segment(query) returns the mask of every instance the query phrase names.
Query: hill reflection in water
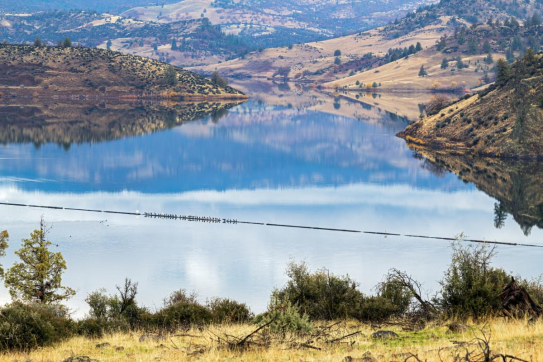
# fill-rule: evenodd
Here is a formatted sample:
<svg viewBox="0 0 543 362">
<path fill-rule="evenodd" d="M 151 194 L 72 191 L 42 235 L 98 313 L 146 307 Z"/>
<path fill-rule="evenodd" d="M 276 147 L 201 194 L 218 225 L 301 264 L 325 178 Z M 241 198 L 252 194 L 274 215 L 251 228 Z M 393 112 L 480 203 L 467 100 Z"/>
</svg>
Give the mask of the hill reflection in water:
<svg viewBox="0 0 543 362">
<path fill-rule="evenodd" d="M 161 102 L 151 103 L 109 103 L 93 104 L 77 101 L 70 104 L 62 103 L 36 103 L 29 100 L 17 100 L 17 102 L 11 102 L 0 104 L 0 143 L 4 144 L 15 143 L 32 143 L 38 147 L 45 144 L 54 143 L 61 145 L 66 148 L 75 143 L 94 143 L 151 133 L 172 128 L 188 122 L 203 118 L 210 114 L 215 120 L 226 114 L 228 109 L 240 103 L 196 103 L 192 102 L 182 103 Z"/>
</svg>

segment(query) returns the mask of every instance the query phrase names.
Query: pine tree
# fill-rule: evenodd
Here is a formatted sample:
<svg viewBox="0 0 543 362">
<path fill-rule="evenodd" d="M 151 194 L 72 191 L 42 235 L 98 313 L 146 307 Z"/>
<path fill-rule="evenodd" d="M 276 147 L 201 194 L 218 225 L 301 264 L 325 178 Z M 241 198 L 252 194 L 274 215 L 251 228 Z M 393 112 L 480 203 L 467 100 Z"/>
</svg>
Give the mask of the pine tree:
<svg viewBox="0 0 543 362">
<path fill-rule="evenodd" d="M 170 66 L 167 66 L 164 72 L 164 76 L 167 84 L 168 84 L 172 86 L 176 86 L 178 83 L 178 76 L 177 72 L 173 66 L 169 65 Z"/>
<path fill-rule="evenodd" d="M 486 53 L 490 53 L 492 50 L 491 46 L 488 40 L 486 40 L 483 46 L 483 52 Z"/>
<path fill-rule="evenodd" d="M 68 38 L 65 38 L 62 44 L 62 45 L 64 48 L 68 48 L 72 46 L 72 44 L 71 40 L 67 37 Z"/>
<path fill-rule="evenodd" d="M 419 71 L 419 72 L 418 76 L 420 77 L 424 77 L 428 76 L 428 74 L 423 65 L 422 65 Z"/>
<path fill-rule="evenodd" d="M 456 60 L 456 65 L 457 69 L 460 69 L 458 70 L 465 68 L 466 66 L 463 62 L 462 58 L 459 55 Z"/>
<path fill-rule="evenodd" d="M 492 64 L 493 62 L 493 58 L 491 53 L 490 53 L 485 57 L 484 62 L 488 64 Z"/>
<path fill-rule="evenodd" d="M 40 38 L 36 38 L 33 45 L 35 46 L 33 47 L 40 47 L 42 46 L 42 42 Z"/>
<path fill-rule="evenodd" d="M 441 64 L 441 69 L 445 69 L 448 68 L 449 64 L 448 60 L 446 59 L 448 58 L 443 58 L 443 60 Z"/>
<path fill-rule="evenodd" d="M 420 42 L 417 42 L 416 45 L 416 52 L 418 52 L 422 50 L 422 46 Z"/>
<path fill-rule="evenodd" d="M 503 84 L 509 79 L 510 73 L 510 68 L 508 63 L 505 59 L 501 58 L 497 61 L 496 67 L 497 71 L 496 75 L 497 79 L 496 80 L 498 84 Z"/>
<path fill-rule="evenodd" d="M 107 50 L 111 50 L 112 43 L 111 40 L 108 40 L 106 45 L 107 49 Z"/>
<path fill-rule="evenodd" d="M 171 50 L 177 50 L 178 48 L 177 43 L 175 37 L 172 41 L 171 46 Z"/>
<path fill-rule="evenodd" d="M 43 303 L 53 303 L 67 299 L 75 295 L 75 291 L 68 287 L 62 286 L 62 275 L 67 267 L 61 252 L 53 253 L 48 248 L 53 244 L 46 239 L 47 231 L 44 221 L 42 217 L 39 230 L 34 230 L 31 234 L 30 239 L 23 239 L 23 244 L 21 248 L 15 252 L 21 259 L 21 263 L 16 263 L 6 272 L 5 284 L 9 291 L 12 298 L 28 301 L 37 301 Z"/>
</svg>

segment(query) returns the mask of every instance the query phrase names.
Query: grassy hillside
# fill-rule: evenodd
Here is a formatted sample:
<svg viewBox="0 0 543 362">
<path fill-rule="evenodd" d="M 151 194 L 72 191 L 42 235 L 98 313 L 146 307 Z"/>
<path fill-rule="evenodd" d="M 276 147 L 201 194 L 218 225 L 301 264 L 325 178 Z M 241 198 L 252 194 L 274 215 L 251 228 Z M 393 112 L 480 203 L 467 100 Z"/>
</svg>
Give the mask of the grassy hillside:
<svg viewBox="0 0 543 362">
<path fill-rule="evenodd" d="M 459 361 L 455 356 L 466 354 L 466 350 L 473 352 L 471 356 L 479 355 L 481 351 L 475 338 L 485 338 L 480 329 L 485 330 L 486 338 L 491 337 L 490 346 L 491 356 L 503 354 L 531 361 L 541 361 L 543 357 L 543 325 L 539 323 L 529 327 L 524 320 L 506 322 L 502 317 L 485 323 L 471 325 L 465 332 L 450 333 L 446 326 L 429 327 L 419 331 L 405 331 L 398 327 L 385 327 L 389 330 L 395 331 L 400 337 L 393 339 L 376 339 L 371 337 L 378 325 L 366 325 L 355 322 L 336 324 L 329 336 L 315 338 L 308 344 L 308 337 L 287 334 L 282 343 L 277 343 L 271 335 L 266 346 L 249 345 L 247 350 L 229 348 L 222 339 L 224 335 L 244 337 L 255 329 L 255 325 L 247 324 L 216 325 L 211 327 L 195 328 L 163 337 L 154 335 L 142 342 L 137 341 L 143 333 L 118 333 L 95 339 L 77 337 L 61 343 L 53 347 L 45 347 L 33 352 L 13 352 L 5 353 L 0 356 L 0 361 L 28 360 L 77 361 L 146 361 L 154 360 L 169 361 L 193 360 L 198 361 L 353 361 L 365 362 L 378 361 L 417 361 L 411 355 L 415 355 L 422 361 L 441 361 L 448 362 Z M 326 343 L 327 339 L 340 338 L 351 333 L 357 333 L 333 343 Z M 335 324 L 331 322 L 321 327 Z M 84 359 L 78 356 L 89 356 Z M 514 359 L 505 358 L 509 362 Z"/>
<path fill-rule="evenodd" d="M 498 64 L 499 72 L 496 84 L 484 92 L 458 102 L 443 109 L 436 114 L 421 120 L 411 125 L 400 134 L 407 142 L 434 148 L 474 152 L 479 154 L 500 157 L 529 158 L 543 158 L 543 53 L 537 55 L 530 51 L 525 56 L 510 67 L 503 60 Z"/>
<path fill-rule="evenodd" d="M 376 91 L 404 91 L 408 90 L 464 92 L 492 82 L 495 74 L 495 61 L 502 56 L 512 61 L 523 55 L 528 47 L 538 52 L 543 42 L 543 28 L 541 24 L 541 1 L 527 1 L 515 6 L 516 2 L 508 1 L 493 2 L 488 0 L 447 0 L 435 5 L 420 8 L 417 12 L 379 28 L 354 35 L 323 41 L 282 48 L 267 49 L 262 52 L 253 52 L 243 58 L 216 65 L 203 66 L 196 68 L 208 73 L 215 69 L 229 76 L 244 76 L 255 75 L 270 78 L 285 79 L 322 84 L 326 87 L 347 89 L 353 91 Z M 421 73 L 421 66 L 426 72 Z"/>
<path fill-rule="evenodd" d="M 362 33 L 321 41 L 284 47 L 266 49 L 259 52 L 253 52 L 241 58 L 217 64 L 193 68 L 208 73 L 216 69 L 223 75 L 245 77 L 251 76 L 275 78 L 279 81 L 285 78 L 298 81 L 322 83 L 331 82 L 347 77 L 352 74 L 372 69 L 380 64 L 380 58 L 384 57 L 390 48 L 413 45 L 419 42 L 423 48 L 431 47 L 445 33 L 449 31 L 446 24 L 442 23 L 427 29 L 413 32 L 406 36 L 399 39 L 388 39 L 382 32 L 382 27 Z M 334 55 L 338 49 L 342 53 L 338 56 Z M 367 57 L 369 53 L 376 56 Z M 281 68 L 287 72 L 280 72 Z"/>
<path fill-rule="evenodd" d="M 275 47 L 317 40 L 325 37 L 341 35 L 378 26 L 403 15 L 421 5 L 432 2 L 425 0 L 408 1 L 404 0 L 379 0 L 370 2 L 362 0 L 339 1 L 333 0 L 281 0 L 277 1 L 261 0 L 242 0 L 238 1 L 226 0 L 186 0 L 174 4 L 151 7 L 138 7 L 127 11 L 122 15 L 135 19 L 150 21 L 168 22 L 205 17 L 213 24 L 219 24 L 226 33 L 238 35 L 256 48 L 263 47 Z"/>
<path fill-rule="evenodd" d="M 192 20 L 180 20 L 168 23 L 136 20 L 124 17 L 90 11 L 50 11 L 31 14 L 30 16 L 6 15 L 0 20 L 0 38 L 12 44 L 27 43 L 32 44 L 37 37 L 45 44 L 54 45 L 68 37 L 75 43 L 85 46 L 106 48 L 136 55 L 145 56 L 178 65 L 192 65 L 213 63 L 239 57 L 250 49 L 239 37 L 224 34 L 217 26 L 211 25 L 207 18 L 199 18 Z M 177 46 L 172 46 L 175 40 Z"/>
<path fill-rule="evenodd" d="M 65 47 L 43 47 L 8 45 L 0 45 L 0 87 L 0 97 L 9 97 L 27 95 L 63 99 L 82 98 L 150 98 L 154 97 L 194 99 L 203 100 L 209 99 L 246 98 L 242 93 L 230 87 L 221 88 L 202 76 L 155 60 L 100 49 Z"/>
</svg>

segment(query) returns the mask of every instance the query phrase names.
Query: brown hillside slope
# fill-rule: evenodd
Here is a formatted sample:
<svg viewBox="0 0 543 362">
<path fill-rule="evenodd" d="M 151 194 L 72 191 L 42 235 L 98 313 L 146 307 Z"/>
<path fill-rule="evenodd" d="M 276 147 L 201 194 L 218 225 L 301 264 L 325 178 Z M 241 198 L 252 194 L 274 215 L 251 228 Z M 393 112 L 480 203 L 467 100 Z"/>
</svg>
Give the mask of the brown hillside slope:
<svg viewBox="0 0 543 362">
<path fill-rule="evenodd" d="M 13 45 L 0 45 L 0 97 L 27 96 L 53 98 L 94 97 L 99 98 L 171 98 L 197 100 L 228 99 L 246 99 L 244 94 L 230 87 L 221 88 L 202 76 L 155 60 L 100 49 L 63 47 L 40 47 Z"/>
<path fill-rule="evenodd" d="M 486 91 L 446 107 L 434 115 L 418 121 L 405 129 L 399 136 L 405 138 L 408 143 L 424 147 L 462 151 L 497 157 L 531 159 L 543 157 L 543 54 L 535 55 L 531 50 L 510 68 L 503 62 L 503 69 L 498 75 L 498 82 Z"/>
</svg>

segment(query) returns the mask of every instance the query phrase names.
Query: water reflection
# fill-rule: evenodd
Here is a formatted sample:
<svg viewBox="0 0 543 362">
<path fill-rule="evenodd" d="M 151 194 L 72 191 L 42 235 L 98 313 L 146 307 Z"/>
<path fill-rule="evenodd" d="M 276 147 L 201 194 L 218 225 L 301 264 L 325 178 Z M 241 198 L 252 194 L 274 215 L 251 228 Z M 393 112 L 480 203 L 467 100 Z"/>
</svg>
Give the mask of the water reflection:
<svg viewBox="0 0 543 362">
<path fill-rule="evenodd" d="M 93 143 L 150 133 L 173 128 L 182 124 L 211 115 L 215 122 L 227 113 L 228 109 L 233 107 L 240 103 L 172 103 L 168 102 L 144 103 L 107 103 L 95 104 L 82 102 L 66 103 L 36 103 L 30 100 L 16 100 L 18 101 L 0 104 L 0 143 L 4 144 L 15 143 L 32 143 L 37 147 L 50 143 L 62 145 L 67 151 L 73 143 Z"/>
<path fill-rule="evenodd" d="M 388 184 L 405 183 L 416 187 L 450 189 L 458 189 L 458 183 L 453 176 L 437 180 L 415 160 L 411 157 L 411 151 L 394 134 L 403 129 L 408 122 L 374 110 L 366 111 L 372 117 L 358 119 L 302 108 L 274 106 L 252 100 L 228 111 L 196 121 L 184 123 L 168 132 L 161 132 L 90 145 L 85 143 L 73 145 L 68 153 L 54 144 L 44 144 L 38 149 L 30 145 L 10 145 L 2 149 L 2 155 L 5 159 L 0 165 L 0 175 L 41 182 L 20 181 L 17 186 L 30 190 L 83 192 L 92 190 L 113 191 L 130 190 L 151 193 L 177 192 L 196 190 L 214 190 L 322 186 L 369 182 L 383 185 Z M 361 118 L 365 110 L 358 107 L 358 114 Z"/>
<path fill-rule="evenodd" d="M 433 150 L 419 149 L 417 153 L 423 155 L 434 171 L 440 174 L 447 172 L 453 172 L 466 182 L 474 183 L 478 189 L 498 200 L 494 206 L 494 226 L 499 229 L 503 227 L 508 214 L 511 214 L 522 230 L 525 235 L 529 236 L 533 227 L 543 228 L 543 168 L 543 164 L 537 161 L 531 162 L 478 157 L 474 155 L 458 154 L 449 154 Z"/>
<path fill-rule="evenodd" d="M 474 238 L 502 241 L 541 243 L 543 232 L 536 228 L 526 237 L 511 219 L 533 214 L 527 200 L 538 199 L 536 178 L 530 178 L 527 168 L 511 174 L 523 181 L 524 194 L 513 192 L 504 196 L 477 185 L 477 178 L 462 180 L 452 173 L 454 161 L 436 162 L 410 150 L 396 135 L 409 121 L 392 113 L 338 96 L 328 96 L 313 90 L 291 89 L 282 95 L 273 84 L 270 93 L 232 108 L 222 107 L 201 119 L 188 122 L 168 122 L 160 112 L 168 112 L 163 108 L 147 113 L 127 108 L 98 108 L 85 117 L 84 106 L 62 111 L 55 104 L 25 117 L 17 137 L 0 147 L 0 201 L 106 210 L 153 212 L 217 217 L 273 223 L 285 223 L 344 229 L 373 230 L 422 235 L 451 236 L 463 232 Z M 152 308 L 173 290 L 184 288 L 198 291 L 202 297 L 223 296 L 245 301 L 258 312 L 265 309 L 270 290 L 285 282 L 284 269 L 290 257 L 307 260 L 314 268 L 325 266 L 335 273 L 348 273 L 362 283 L 362 289 L 368 292 L 392 266 L 409 272 L 431 289 L 447 265 L 449 251 L 447 242 L 259 226 L 193 223 L 98 213 L 0 206 L 0 229 L 9 229 L 12 247 L 3 265 L 11 264 L 18 241 L 36 227 L 42 213 L 53 226 L 51 236 L 68 261 L 67 285 L 79 287 L 78 294 L 69 305 L 84 314 L 84 299 L 88 292 L 105 286 L 111 290 L 127 276 L 140 282 L 142 303 Z M 538 266 L 543 250 L 502 247 L 496 264 L 527 277 L 540 274 Z M 512 175 L 496 184 L 514 190 L 519 186 Z M 127 127 L 138 115 L 148 115 L 149 122 Z M 65 121 L 39 121 L 40 113 L 60 117 Z M 68 120 L 89 118 L 89 126 Z M 489 194 L 500 200 L 498 213 L 494 212 L 495 201 Z M 62 140 L 67 139 L 72 147 L 64 149 Z M 2 121 L 17 130 L 15 121 Z M 155 123 L 167 125 L 148 131 Z M 8 298 L 5 290 L 0 288 L 0 297 Z M 501 229 L 494 228 L 495 217 Z M 39 141 L 39 148 L 28 142 Z"/>
</svg>

